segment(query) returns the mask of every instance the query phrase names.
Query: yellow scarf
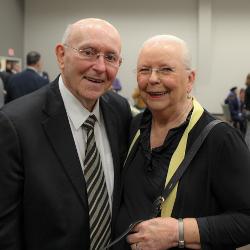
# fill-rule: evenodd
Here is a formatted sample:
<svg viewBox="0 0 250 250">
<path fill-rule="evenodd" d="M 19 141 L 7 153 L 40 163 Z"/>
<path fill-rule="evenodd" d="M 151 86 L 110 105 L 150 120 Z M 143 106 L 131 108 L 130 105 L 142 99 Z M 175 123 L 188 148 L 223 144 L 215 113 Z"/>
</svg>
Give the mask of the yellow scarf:
<svg viewBox="0 0 250 250">
<path fill-rule="evenodd" d="M 188 135 L 191 130 L 200 118 L 204 110 L 200 104 L 194 99 L 193 100 L 193 111 L 191 116 L 190 121 L 184 132 L 178 145 L 176 149 L 171 158 L 170 162 L 166 179 L 165 186 L 166 186 L 169 181 L 174 174 L 176 170 L 179 166 L 185 156 Z M 162 209 L 161 214 L 162 217 L 166 217 L 171 216 L 171 215 L 175 201 L 177 192 L 178 182 L 175 187 L 167 198 L 162 205 Z M 125 165 L 127 159 L 134 144 L 140 135 L 140 130 L 138 130 L 134 137 L 129 149 L 124 165 Z"/>
<path fill-rule="evenodd" d="M 171 158 L 169 166 L 165 184 L 166 185 L 174 174 L 176 170 L 179 166 L 185 156 L 188 135 L 191 130 L 200 118 L 204 110 L 200 104 L 194 99 L 193 100 L 193 106 L 194 108 L 191 116 L 190 121 L 184 132 L 180 141 L 176 149 Z M 162 205 L 161 215 L 162 217 L 166 217 L 171 216 L 171 215 L 175 201 L 177 192 L 178 182 L 175 187 L 169 195 Z"/>
</svg>

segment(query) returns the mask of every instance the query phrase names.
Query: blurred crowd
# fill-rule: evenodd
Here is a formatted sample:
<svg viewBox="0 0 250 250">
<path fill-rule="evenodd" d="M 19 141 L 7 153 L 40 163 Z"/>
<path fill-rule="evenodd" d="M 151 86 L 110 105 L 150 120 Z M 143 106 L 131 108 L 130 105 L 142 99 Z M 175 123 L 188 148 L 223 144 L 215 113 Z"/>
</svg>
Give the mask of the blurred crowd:
<svg viewBox="0 0 250 250">
<path fill-rule="evenodd" d="M 240 129 L 240 130 L 244 137 L 246 134 L 248 121 L 250 120 L 250 73 L 249 73 L 246 78 L 245 82 L 246 88 L 240 88 L 239 90 L 237 86 L 232 87 L 229 92 L 224 102 L 224 103 L 228 105 L 231 117 L 231 120 L 234 127 Z"/>
</svg>

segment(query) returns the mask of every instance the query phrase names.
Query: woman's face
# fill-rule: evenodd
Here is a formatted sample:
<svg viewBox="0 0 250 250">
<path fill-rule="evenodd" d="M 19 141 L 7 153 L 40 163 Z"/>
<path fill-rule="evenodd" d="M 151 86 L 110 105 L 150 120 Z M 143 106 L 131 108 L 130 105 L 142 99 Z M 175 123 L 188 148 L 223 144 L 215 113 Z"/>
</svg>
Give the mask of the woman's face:
<svg viewBox="0 0 250 250">
<path fill-rule="evenodd" d="M 195 73 L 191 70 L 186 68 L 184 64 L 183 51 L 179 44 L 166 42 L 150 45 L 146 45 L 142 50 L 138 58 L 137 71 L 137 79 L 139 88 L 141 92 L 141 95 L 147 106 L 152 111 L 162 111 L 168 109 L 174 110 L 186 103 L 188 92 L 189 94 L 192 89 Z"/>
</svg>

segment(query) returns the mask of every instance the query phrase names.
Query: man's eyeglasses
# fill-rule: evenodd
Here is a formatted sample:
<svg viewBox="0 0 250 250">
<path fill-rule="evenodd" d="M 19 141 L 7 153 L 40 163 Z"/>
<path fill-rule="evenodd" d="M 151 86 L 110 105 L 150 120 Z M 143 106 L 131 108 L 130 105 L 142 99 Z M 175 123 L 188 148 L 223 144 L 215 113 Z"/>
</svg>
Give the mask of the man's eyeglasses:
<svg viewBox="0 0 250 250">
<path fill-rule="evenodd" d="M 88 48 L 83 49 L 79 49 L 72 47 L 67 44 L 64 44 L 64 47 L 69 48 L 77 52 L 78 56 L 83 59 L 90 61 L 95 61 L 101 56 L 103 56 L 105 63 L 115 67 L 119 67 L 121 63 L 121 57 L 116 54 L 111 52 L 109 53 L 104 53 L 100 52 L 95 49 L 90 47 Z"/>
</svg>

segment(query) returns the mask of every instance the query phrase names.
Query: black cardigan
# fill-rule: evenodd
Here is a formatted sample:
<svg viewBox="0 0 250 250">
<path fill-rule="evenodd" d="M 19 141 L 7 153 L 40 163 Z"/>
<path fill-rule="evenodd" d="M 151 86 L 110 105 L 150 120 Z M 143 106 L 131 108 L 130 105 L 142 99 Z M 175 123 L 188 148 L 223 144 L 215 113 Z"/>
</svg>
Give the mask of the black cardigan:
<svg viewBox="0 0 250 250">
<path fill-rule="evenodd" d="M 230 250 L 250 243 L 250 154 L 244 140 L 236 129 L 225 123 L 221 123 L 212 130 L 198 152 L 180 181 L 178 187 L 176 199 L 171 217 L 179 218 L 192 217 L 197 218 L 201 241 L 202 249 L 224 250 Z M 128 199 L 139 199 L 139 197 L 134 197 L 135 192 L 127 192 L 128 187 L 124 184 L 123 189 L 123 196 L 117 223 L 120 227 L 123 222 L 129 224 L 133 221 L 128 221 L 128 218 L 133 216 L 140 209 L 141 203 L 136 206 L 129 206 Z M 191 131 L 187 143 L 187 151 L 208 122 L 214 119 L 206 110 L 200 119 Z M 139 166 L 129 164 L 133 161 L 128 161 L 124 168 L 124 183 L 132 178 L 134 171 L 133 169 Z M 140 126 L 142 114 L 133 119 L 131 134 L 131 139 Z M 125 211 L 129 216 L 124 220 L 122 213 Z M 119 246 L 119 249 L 130 249 L 124 246 Z M 140 184 L 140 176 L 136 181 Z"/>
</svg>

